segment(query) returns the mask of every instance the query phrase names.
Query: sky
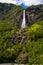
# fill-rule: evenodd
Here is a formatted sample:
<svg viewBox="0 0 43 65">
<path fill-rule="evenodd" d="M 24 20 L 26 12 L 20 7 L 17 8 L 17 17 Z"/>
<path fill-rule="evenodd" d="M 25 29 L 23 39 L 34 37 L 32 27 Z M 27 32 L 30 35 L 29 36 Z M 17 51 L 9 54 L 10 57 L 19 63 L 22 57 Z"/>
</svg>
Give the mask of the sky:
<svg viewBox="0 0 43 65">
<path fill-rule="evenodd" d="M 28 6 L 40 4 L 43 4 L 43 0 L 0 0 L 0 2 L 5 3 L 12 3 L 18 5 L 25 6 L 25 5 Z M 23 5 L 21 5 L 22 3 Z"/>
</svg>

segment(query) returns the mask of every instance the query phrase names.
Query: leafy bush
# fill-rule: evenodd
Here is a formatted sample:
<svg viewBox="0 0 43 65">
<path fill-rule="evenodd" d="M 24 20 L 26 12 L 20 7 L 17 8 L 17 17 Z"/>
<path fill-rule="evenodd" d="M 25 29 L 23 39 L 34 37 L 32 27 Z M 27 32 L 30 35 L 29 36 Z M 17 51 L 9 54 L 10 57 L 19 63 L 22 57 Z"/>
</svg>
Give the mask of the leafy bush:
<svg viewBox="0 0 43 65">
<path fill-rule="evenodd" d="M 33 24 L 30 28 L 26 28 L 26 33 L 29 40 L 37 40 L 39 38 L 43 38 L 43 26 L 40 25 L 36 23 L 37 24 Z"/>
<path fill-rule="evenodd" d="M 24 10 L 22 8 L 15 6 L 11 8 L 7 13 L 0 11 L 0 63 L 11 63 L 9 62 L 13 63 L 14 62 L 15 64 L 15 61 L 19 55 L 25 53 L 23 54 L 27 54 L 28 57 L 27 62 L 29 64 L 43 64 L 43 19 L 42 21 L 39 17 L 39 21 L 38 21 L 29 27 L 28 27 L 24 29 L 18 29 L 16 25 L 15 26 L 15 22 L 11 24 L 10 24 L 9 20 L 10 22 L 14 17 L 15 16 L 21 11 Z M 23 44 L 17 43 L 16 44 L 12 43 L 13 34 L 14 35 L 16 36 L 14 37 L 18 39 L 15 41 L 20 41 L 24 35 L 25 38 L 22 43 Z M 40 6 L 35 7 L 32 6 L 31 7 L 29 10 L 31 10 L 31 13 L 35 11 L 32 10 L 32 7 L 33 7 L 34 10 L 38 7 Z M 42 10 L 38 13 L 42 14 L 43 12 Z M 2 8 L 4 9 L 3 6 Z M 27 12 L 28 13 L 28 9 Z M 19 31 L 21 32 L 18 32 Z M 16 32 L 18 33 L 15 33 Z"/>
<path fill-rule="evenodd" d="M 43 38 L 42 38 L 40 39 L 39 39 L 36 41 L 29 42 L 26 44 L 26 48 L 28 55 L 28 63 L 33 64 L 43 64 Z"/>
</svg>

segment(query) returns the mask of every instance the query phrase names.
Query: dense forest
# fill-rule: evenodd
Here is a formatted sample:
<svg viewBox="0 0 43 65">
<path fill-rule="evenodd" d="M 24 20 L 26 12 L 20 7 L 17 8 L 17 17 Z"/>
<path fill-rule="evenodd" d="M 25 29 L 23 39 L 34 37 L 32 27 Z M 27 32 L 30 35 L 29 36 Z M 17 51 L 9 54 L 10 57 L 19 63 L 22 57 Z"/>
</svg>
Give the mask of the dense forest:
<svg viewBox="0 0 43 65">
<path fill-rule="evenodd" d="M 17 63 L 22 64 L 43 64 L 43 5 L 39 4 L 41 5 L 33 6 L 31 6 L 26 9 L 25 8 L 26 14 L 26 28 L 23 28 L 22 30 L 21 26 L 22 22 L 22 18 L 23 14 L 22 14 L 24 9 L 18 6 L 12 5 L 14 4 L 0 3 L 0 63 L 15 63 L 19 64 Z"/>
</svg>

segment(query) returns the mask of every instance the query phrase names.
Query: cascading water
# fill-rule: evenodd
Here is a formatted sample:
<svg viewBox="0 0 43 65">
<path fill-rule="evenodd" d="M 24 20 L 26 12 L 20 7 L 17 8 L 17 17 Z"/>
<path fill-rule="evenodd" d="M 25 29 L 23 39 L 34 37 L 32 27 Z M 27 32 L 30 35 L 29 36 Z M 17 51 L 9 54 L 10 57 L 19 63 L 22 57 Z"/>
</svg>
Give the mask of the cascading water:
<svg viewBox="0 0 43 65">
<path fill-rule="evenodd" d="M 25 14 L 25 10 L 23 10 L 23 21 L 21 27 L 21 28 L 25 28 L 26 26 Z"/>
</svg>

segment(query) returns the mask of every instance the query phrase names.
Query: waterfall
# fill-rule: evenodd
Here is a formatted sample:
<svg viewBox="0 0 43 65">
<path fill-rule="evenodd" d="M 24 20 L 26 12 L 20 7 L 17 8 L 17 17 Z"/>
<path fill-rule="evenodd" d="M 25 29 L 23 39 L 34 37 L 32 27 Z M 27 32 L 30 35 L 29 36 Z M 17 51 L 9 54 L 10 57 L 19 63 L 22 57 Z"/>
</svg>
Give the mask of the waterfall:
<svg viewBox="0 0 43 65">
<path fill-rule="evenodd" d="M 25 10 L 23 10 L 23 21 L 21 27 L 21 28 L 25 28 L 26 26 L 25 14 Z"/>
</svg>

